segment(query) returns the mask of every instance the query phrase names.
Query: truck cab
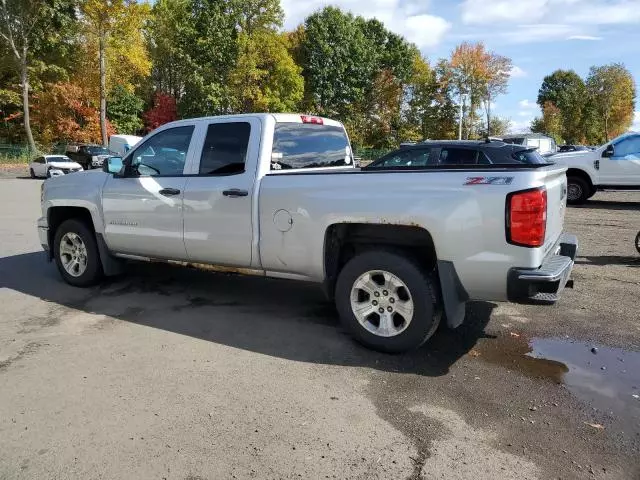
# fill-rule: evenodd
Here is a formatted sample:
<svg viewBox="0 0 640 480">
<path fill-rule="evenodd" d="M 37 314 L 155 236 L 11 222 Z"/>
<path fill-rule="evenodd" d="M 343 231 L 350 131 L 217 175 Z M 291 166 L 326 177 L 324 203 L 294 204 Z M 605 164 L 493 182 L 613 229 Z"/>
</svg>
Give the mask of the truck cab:
<svg viewBox="0 0 640 480">
<path fill-rule="evenodd" d="M 584 151 L 559 154 L 552 157 L 553 162 L 567 166 L 568 190 L 568 204 L 582 204 L 600 190 L 640 190 L 640 133 L 629 133 L 618 137 L 593 151 Z"/>
</svg>

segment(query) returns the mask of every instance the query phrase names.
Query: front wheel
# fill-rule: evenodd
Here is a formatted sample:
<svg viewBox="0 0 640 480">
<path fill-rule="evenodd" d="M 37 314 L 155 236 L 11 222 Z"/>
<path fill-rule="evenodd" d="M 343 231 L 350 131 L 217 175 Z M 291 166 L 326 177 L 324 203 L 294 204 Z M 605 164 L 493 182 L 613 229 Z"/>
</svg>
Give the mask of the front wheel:
<svg viewBox="0 0 640 480">
<path fill-rule="evenodd" d="M 33 179 L 37 178 L 36 177 L 34 170 L 31 167 L 30 170 L 30 177 Z"/>
<path fill-rule="evenodd" d="M 436 284 L 432 278 L 424 273 L 418 265 L 402 254 L 380 250 L 363 253 L 351 259 L 340 273 L 335 291 L 336 305 L 343 325 L 357 341 L 372 349 L 389 353 L 398 353 L 417 348 L 429 339 L 438 327 L 440 316 L 435 290 Z"/>
<path fill-rule="evenodd" d="M 640 230 L 636 236 L 635 241 L 635 245 L 636 249 L 640 254 Z"/>
<path fill-rule="evenodd" d="M 76 219 L 69 219 L 62 223 L 56 231 L 53 245 L 56 264 L 61 275 L 66 282 L 76 287 L 87 287 L 98 283 L 103 276 L 103 271 L 95 236 L 85 223 Z"/>
<path fill-rule="evenodd" d="M 591 189 L 587 182 L 583 179 L 579 177 L 573 176 L 569 176 L 567 180 L 567 203 L 569 204 L 576 205 L 585 203 L 588 198 L 590 197 Z"/>
</svg>

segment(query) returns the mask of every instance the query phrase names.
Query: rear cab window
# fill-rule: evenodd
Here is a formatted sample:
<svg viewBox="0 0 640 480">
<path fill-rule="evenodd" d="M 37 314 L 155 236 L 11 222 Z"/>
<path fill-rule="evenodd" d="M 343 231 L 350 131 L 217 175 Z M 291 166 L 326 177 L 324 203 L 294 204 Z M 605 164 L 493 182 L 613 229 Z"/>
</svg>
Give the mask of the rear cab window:
<svg viewBox="0 0 640 480">
<path fill-rule="evenodd" d="M 277 122 L 275 125 L 272 151 L 271 166 L 272 171 L 334 167 L 344 167 L 353 166 L 353 158 L 348 138 L 343 126 L 337 123 L 317 117 L 300 116 L 307 122 Z"/>
<path fill-rule="evenodd" d="M 524 150 L 515 151 L 512 156 L 517 162 L 525 164 L 544 164 L 548 163 L 542 155 L 535 149 L 526 149 Z"/>
</svg>

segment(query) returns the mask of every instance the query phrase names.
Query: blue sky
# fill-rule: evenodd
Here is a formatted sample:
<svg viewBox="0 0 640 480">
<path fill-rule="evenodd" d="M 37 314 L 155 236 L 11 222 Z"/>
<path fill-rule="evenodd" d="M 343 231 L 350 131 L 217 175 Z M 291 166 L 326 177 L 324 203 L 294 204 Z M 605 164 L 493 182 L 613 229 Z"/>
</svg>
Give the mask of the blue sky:
<svg viewBox="0 0 640 480">
<path fill-rule="evenodd" d="M 483 41 L 489 49 L 511 58 L 515 67 L 509 84 L 509 94 L 497 98 L 494 113 L 511 119 L 513 132 L 527 128 L 532 118 L 540 113 L 535 101 L 543 77 L 557 68 L 572 69 L 582 76 L 586 76 L 590 66 L 618 62 L 624 63 L 638 81 L 640 80 L 640 0 L 331 0 L 281 0 L 286 15 L 285 28 L 294 28 L 310 13 L 326 5 L 334 5 L 368 18 L 375 17 L 382 21 L 392 30 L 417 44 L 430 61 L 449 56 L 454 46 L 462 41 Z M 636 102 L 634 130 L 640 130 L 640 99 Z"/>
</svg>

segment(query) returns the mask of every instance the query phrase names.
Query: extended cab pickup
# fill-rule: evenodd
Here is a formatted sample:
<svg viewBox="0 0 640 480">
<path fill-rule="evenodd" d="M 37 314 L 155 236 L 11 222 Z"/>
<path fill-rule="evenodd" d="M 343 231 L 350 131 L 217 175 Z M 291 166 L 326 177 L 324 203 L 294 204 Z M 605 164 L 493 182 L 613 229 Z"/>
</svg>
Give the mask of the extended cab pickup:
<svg viewBox="0 0 640 480">
<path fill-rule="evenodd" d="M 467 300 L 554 303 L 569 280 L 578 240 L 562 232 L 566 199 L 566 168 L 552 165 L 516 165 L 458 166 L 370 171 L 354 168 L 351 146 L 341 123 L 307 115 L 250 114 L 185 120 L 164 125 L 147 136 L 123 158 L 110 157 L 103 171 L 91 171 L 47 180 L 42 187 L 42 215 L 37 225 L 42 245 L 56 263 L 64 280 L 75 286 L 93 285 L 105 275 L 120 273 L 123 259 L 149 259 L 230 267 L 237 272 L 320 283 L 335 302 L 342 321 L 348 331 L 363 344 L 382 351 L 397 352 L 420 346 L 435 330 L 444 311 L 447 325 L 454 328 L 463 322 Z"/>
<path fill-rule="evenodd" d="M 558 164 L 567 166 L 568 188 L 568 204 L 582 204 L 600 190 L 614 189 L 619 190 L 640 190 L 640 133 L 630 133 L 621 136 L 595 150 L 580 151 L 554 155 L 551 159 Z"/>
</svg>

